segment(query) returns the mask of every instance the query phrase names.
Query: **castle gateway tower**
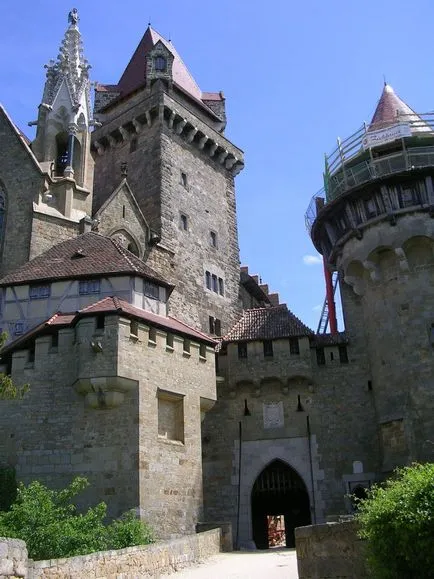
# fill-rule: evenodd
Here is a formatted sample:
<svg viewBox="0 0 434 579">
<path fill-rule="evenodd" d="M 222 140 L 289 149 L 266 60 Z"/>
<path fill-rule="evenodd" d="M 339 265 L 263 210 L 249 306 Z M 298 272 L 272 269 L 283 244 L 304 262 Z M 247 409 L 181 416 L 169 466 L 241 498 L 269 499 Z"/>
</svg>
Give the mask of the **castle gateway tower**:
<svg viewBox="0 0 434 579">
<path fill-rule="evenodd" d="M 149 242 L 144 249 L 137 241 L 139 235 L 131 226 L 125 205 L 119 204 L 117 227 L 123 222 L 123 234 L 149 264 L 172 280 L 176 288 L 171 298 L 170 313 L 205 332 L 220 335 L 227 331 L 239 313 L 239 254 L 235 202 L 234 178 L 244 166 L 242 152 L 225 137 L 225 101 L 223 93 L 203 93 L 172 44 L 149 26 L 117 85 L 96 85 L 95 111 L 101 125 L 91 136 L 96 158 L 95 168 L 94 213 L 102 216 L 100 231 L 112 237 L 114 229 L 107 228 L 107 216 L 101 215 L 113 190 L 113 184 L 120 181 L 121 167 L 128 168 L 128 184 L 149 227 Z"/>
<path fill-rule="evenodd" d="M 345 323 L 350 340 L 361 349 L 365 344 L 369 358 L 371 375 L 366 385 L 372 394 L 377 420 L 383 472 L 387 472 L 395 466 L 413 461 L 433 460 L 434 418 L 432 410 L 434 359 L 434 114 L 417 114 L 398 97 L 386 83 L 371 123 L 340 143 L 332 155 L 326 158 L 325 188 L 313 198 L 306 217 L 314 245 L 324 257 L 330 269 L 339 271 Z"/>
</svg>

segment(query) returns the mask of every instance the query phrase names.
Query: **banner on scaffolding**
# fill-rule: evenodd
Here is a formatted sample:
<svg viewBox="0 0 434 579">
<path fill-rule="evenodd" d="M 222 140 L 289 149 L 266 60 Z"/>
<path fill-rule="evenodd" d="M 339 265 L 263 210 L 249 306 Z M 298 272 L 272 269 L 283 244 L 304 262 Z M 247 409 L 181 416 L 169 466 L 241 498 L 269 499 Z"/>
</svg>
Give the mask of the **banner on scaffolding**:
<svg viewBox="0 0 434 579">
<path fill-rule="evenodd" d="M 411 131 L 409 125 L 406 123 L 400 123 L 389 127 L 377 130 L 369 131 L 366 133 L 362 140 L 363 148 L 367 149 L 379 146 L 402 138 L 411 136 Z"/>
</svg>

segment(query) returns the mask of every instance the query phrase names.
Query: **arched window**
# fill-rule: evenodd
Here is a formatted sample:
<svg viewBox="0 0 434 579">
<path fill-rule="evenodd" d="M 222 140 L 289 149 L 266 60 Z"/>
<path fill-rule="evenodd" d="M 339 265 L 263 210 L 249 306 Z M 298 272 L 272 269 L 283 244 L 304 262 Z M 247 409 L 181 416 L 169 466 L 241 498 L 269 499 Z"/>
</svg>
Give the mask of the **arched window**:
<svg viewBox="0 0 434 579">
<path fill-rule="evenodd" d="M 167 62 L 165 57 L 161 55 L 157 55 L 154 60 L 154 65 L 155 71 L 160 72 L 166 72 L 167 66 Z"/>
<path fill-rule="evenodd" d="M 1 243 L 3 239 L 5 222 L 6 202 L 6 196 L 4 191 L 2 187 L 0 185 L 0 243 Z"/>
</svg>

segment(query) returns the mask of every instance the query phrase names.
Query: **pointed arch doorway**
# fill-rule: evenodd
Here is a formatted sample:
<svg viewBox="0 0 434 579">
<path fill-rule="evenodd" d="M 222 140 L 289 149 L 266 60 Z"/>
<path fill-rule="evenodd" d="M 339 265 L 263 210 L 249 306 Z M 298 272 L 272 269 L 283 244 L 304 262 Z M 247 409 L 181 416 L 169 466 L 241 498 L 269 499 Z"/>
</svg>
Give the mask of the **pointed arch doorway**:
<svg viewBox="0 0 434 579">
<path fill-rule="evenodd" d="M 274 460 L 258 476 L 253 486 L 251 496 L 252 520 L 252 527 L 253 539 L 258 549 L 265 549 L 276 546 L 295 547 L 294 529 L 299 526 L 311 524 L 310 502 L 307 489 L 302 479 L 295 470 L 281 460 Z"/>
</svg>

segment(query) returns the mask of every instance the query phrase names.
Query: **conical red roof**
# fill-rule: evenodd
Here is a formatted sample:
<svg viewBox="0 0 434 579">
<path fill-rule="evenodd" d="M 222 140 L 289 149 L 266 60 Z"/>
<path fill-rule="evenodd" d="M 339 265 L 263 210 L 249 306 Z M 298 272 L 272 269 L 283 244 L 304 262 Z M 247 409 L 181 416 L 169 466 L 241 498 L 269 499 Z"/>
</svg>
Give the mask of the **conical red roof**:
<svg viewBox="0 0 434 579">
<path fill-rule="evenodd" d="M 376 109 L 369 126 L 369 130 L 373 130 L 380 129 L 399 122 L 406 122 L 417 123 L 417 125 L 412 127 L 412 132 L 419 131 L 431 131 L 430 127 L 424 123 L 424 121 L 396 94 L 391 86 L 385 83 L 382 93 L 377 105 Z"/>
</svg>

